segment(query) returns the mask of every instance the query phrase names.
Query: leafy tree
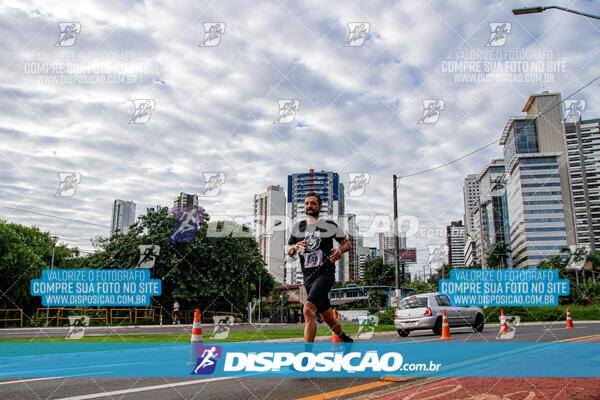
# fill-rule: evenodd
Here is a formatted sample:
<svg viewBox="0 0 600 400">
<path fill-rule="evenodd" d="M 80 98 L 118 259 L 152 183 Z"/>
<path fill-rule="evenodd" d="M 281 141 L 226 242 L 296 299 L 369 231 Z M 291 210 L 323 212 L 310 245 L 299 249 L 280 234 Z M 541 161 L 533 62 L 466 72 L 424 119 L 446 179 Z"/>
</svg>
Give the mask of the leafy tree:
<svg viewBox="0 0 600 400">
<path fill-rule="evenodd" d="M 567 260 L 560 256 L 556 255 L 548 259 L 540 261 L 537 266 L 538 269 L 557 269 L 559 273 L 559 278 L 564 279 L 568 279 L 571 274 L 568 273 L 566 269 L 567 265 Z"/>
<path fill-rule="evenodd" d="M 127 233 L 118 233 L 108 238 L 97 238 L 96 243 L 103 250 L 86 257 L 88 267 L 97 268 L 134 268 L 139 260 L 139 245 L 160 245 L 160 253 L 151 272 L 153 278 L 162 280 L 162 296 L 153 297 L 153 304 L 161 305 L 169 310 L 174 298 L 178 299 L 183 309 L 199 308 L 203 310 L 230 311 L 232 307 L 234 312 L 245 314 L 248 301 L 258 298 L 259 280 L 263 297 L 268 296 L 274 286 L 274 280 L 266 269 L 255 240 L 247 234 L 237 235 L 244 227 L 233 232 L 221 234 L 212 226 L 209 233 L 208 214 L 199 225 L 197 234 L 192 241 L 169 243 L 175 219 L 169 213 L 167 207 L 156 210 L 150 208 L 145 215 L 140 216 Z"/>
<path fill-rule="evenodd" d="M 567 267 L 575 263 L 579 262 L 584 261 L 585 264 L 592 264 L 592 270 L 596 271 L 600 269 L 600 251 L 590 252 L 587 248 L 583 247 L 577 247 L 575 252 L 571 252 L 570 248 L 565 248 L 561 250 L 561 253 L 565 254 L 567 258 L 566 263 Z M 581 271 L 585 281 L 585 269 Z M 577 278 L 578 270 L 574 270 Z M 592 278 L 595 279 L 594 273 L 592 271 Z"/>
<path fill-rule="evenodd" d="M 454 267 L 450 265 L 444 263 L 435 273 L 431 275 L 429 279 L 429 283 L 431 283 L 437 292 L 438 284 L 440 279 L 449 279 L 450 277 L 450 272 Z"/>
<path fill-rule="evenodd" d="M 42 269 L 49 269 L 51 265 L 53 242 L 49 232 L 42 232 L 36 227 L 29 227 L 0 220 L 0 274 L 2 278 L 0 284 L 0 308 L 19 308 L 24 310 L 25 319 L 34 319 L 36 307 L 41 307 L 41 297 L 30 295 L 30 279 L 40 279 Z M 54 268 L 69 268 L 74 265 L 73 261 L 79 254 L 78 250 L 68 248 L 63 244 L 55 245 Z"/>
<path fill-rule="evenodd" d="M 369 293 L 368 298 L 369 310 L 371 313 L 375 313 L 387 306 L 388 296 L 381 290 L 374 290 Z"/>
<path fill-rule="evenodd" d="M 344 283 L 344 287 L 347 287 L 348 285 L 355 284 L 359 286 L 364 286 L 365 284 L 365 282 L 361 280 L 350 280 L 352 281 L 347 281 Z"/>
<path fill-rule="evenodd" d="M 575 301 L 576 295 L 574 289 L 577 285 L 576 280 L 574 274 L 567 270 L 568 260 L 560 256 L 554 256 L 549 259 L 540 261 L 537 266 L 538 269 L 554 269 L 558 270 L 559 279 L 568 279 L 570 283 L 570 296 L 563 296 L 559 298 L 560 304 L 567 304 Z"/>
<path fill-rule="evenodd" d="M 581 304 L 588 305 L 592 305 L 597 302 L 600 298 L 600 282 L 596 282 L 592 280 L 588 280 L 583 283 L 572 289 L 572 295 L 574 302 Z"/>
<path fill-rule="evenodd" d="M 487 260 L 487 264 L 489 268 L 505 268 L 507 265 L 508 253 L 512 252 L 508 248 L 508 246 L 503 242 L 498 242 L 489 254 Z"/>
<path fill-rule="evenodd" d="M 434 292 L 435 292 L 439 289 L 432 284 L 428 282 L 418 281 L 420 280 L 415 280 L 410 283 L 410 287 L 415 289 L 414 295 L 415 294 L 427 293 Z"/>
<path fill-rule="evenodd" d="M 367 260 L 364 266 L 364 279 L 367 285 L 382 285 L 395 286 L 395 276 L 394 265 L 384 264 L 382 257 L 376 257 L 376 258 Z"/>
<path fill-rule="evenodd" d="M 592 263 L 592 266 L 594 270 L 599 270 L 600 268 L 600 250 L 589 254 L 586 258 L 586 262 Z"/>
</svg>

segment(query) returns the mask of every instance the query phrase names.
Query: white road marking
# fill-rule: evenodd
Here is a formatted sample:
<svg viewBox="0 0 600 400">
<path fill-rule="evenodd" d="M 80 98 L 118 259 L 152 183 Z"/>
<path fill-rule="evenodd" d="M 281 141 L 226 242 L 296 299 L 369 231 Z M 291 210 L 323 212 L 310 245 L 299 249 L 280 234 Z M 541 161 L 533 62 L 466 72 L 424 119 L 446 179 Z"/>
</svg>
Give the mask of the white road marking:
<svg viewBox="0 0 600 400">
<path fill-rule="evenodd" d="M 584 326 L 576 326 L 578 327 L 570 328 L 565 328 L 567 327 L 559 328 L 546 328 L 542 330 L 546 331 L 561 330 L 571 329 L 586 328 L 585 326 Z"/>
<path fill-rule="evenodd" d="M 56 400 L 80 400 L 98 398 L 110 396 L 116 396 L 147 391 L 164 389 L 197 384 L 203 384 L 201 383 L 220 381 L 224 380 L 237 379 L 234 377 L 222 377 L 220 378 L 215 378 L 201 379 L 165 384 L 149 386 L 134 388 L 118 390 L 106 392 L 94 393 L 77 396 L 62 398 Z"/>
<path fill-rule="evenodd" d="M 27 379 L 12 381 L 8 381 L 0 382 L 0 385 L 4 385 L 20 383 L 36 381 L 48 380 L 55 379 L 63 379 L 63 377 L 46 377 L 42 378 L 37 378 Z"/>
</svg>

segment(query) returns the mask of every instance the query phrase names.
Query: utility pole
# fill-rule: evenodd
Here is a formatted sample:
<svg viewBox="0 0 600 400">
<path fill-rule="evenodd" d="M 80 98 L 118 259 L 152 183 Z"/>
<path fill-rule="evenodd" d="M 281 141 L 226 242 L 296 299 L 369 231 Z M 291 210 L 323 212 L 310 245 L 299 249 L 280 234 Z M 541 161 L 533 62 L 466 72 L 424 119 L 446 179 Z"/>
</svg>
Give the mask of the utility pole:
<svg viewBox="0 0 600 400">
<path fill-rule="evenodd" d="M 394 239 L 394 247 L 395 253 L 394 257 L 395 269 L 395 296 L 397 304 L 401 297 L 400 283 L 399 270 L 399 242 L 398 221 L 397 198 L 397 176 L 393 174 L 393 200 L 394 204 L 393 211 L 394 223 L 393 221 Z M 402 276 L 402 281 L 404 281 L 404 267 L 403 265 Z"/>
<path fill-rule="evenodd" d="M 58 236 L 51 236 L 50 238 L 52 242 L 52 250 L 51 265 L 51 269 L 52 271 L 54 266 L 55 250 L 56 244 L 59 238 Z M 49 323 L 49 311 L 47 308 L 46 312 L 45 327 L 48 327 Z"/>
</svg>

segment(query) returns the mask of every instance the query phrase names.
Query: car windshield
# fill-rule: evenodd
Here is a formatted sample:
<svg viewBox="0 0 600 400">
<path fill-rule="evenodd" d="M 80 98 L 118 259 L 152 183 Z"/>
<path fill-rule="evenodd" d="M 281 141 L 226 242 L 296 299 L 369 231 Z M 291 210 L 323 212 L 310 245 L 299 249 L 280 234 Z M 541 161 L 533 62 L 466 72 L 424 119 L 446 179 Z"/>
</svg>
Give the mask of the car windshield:
<svg viewBox="0 0 600 400">
<path fill-rule="evenodd" d="M 418 297 L 414 298 L 406 298 L 402 300 L 399 306 L 400 309 L 404 309 L 423 308 L 427 307 L 428 302 L 426 297 Z"/>
</svg>

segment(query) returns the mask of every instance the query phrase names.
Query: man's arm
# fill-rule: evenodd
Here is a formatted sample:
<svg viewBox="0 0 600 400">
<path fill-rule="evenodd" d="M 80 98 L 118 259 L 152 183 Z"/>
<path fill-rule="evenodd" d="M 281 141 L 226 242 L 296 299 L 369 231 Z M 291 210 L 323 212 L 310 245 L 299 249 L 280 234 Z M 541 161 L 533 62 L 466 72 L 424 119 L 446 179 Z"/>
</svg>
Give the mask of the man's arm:
<svg viewBox="0 0 600 400">
<path fill-rule="evenodd" d="M 332 253 L 330 257 L 331 262 L 335 262 L 341 258 L 343 253 L 350 251 L 352 247 L 351 242 L 347 239 L 349 238 L 343 237 L 345 238 L 340 241 L 336 238 L 340 244 L 340 247 L 332 249 Z"/>
<path fill-rule="evenodd" d="M 286 254 L 291 257 L 295 255 L 296 254 L 296 250 L 294 245 L 286 245 L 285 250 L 286 250 Z"/>
<path fill-rule="evenodd" d="M 295 225 L 288 241 L 288 245 L 286 246 L 285 247 L 285 251 L 287 255 L 291 257 L 295 255 L 297 252 L 296 246 L 299 241 L 299 239 L 294 235 L 294 231 Z"/>
<path fill-rule="evenodd" d="M 306 250 L 306 242 L 304 241 L 299 241 L 292 246 L 293 245 L 288 245 L 286 248 L 287 253 L 290 257 L 295 255 L 296 253 L 301 252 L 305 252 Z"/>
<path fill-rule="evenodd" d="M 339 250 L 343 253 L 350 251 L 352 248 L 351 242 L 347 239 L 349 238 L 344 238 L 340 244 Z"/>
</svg>

